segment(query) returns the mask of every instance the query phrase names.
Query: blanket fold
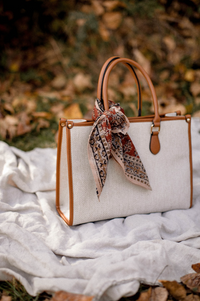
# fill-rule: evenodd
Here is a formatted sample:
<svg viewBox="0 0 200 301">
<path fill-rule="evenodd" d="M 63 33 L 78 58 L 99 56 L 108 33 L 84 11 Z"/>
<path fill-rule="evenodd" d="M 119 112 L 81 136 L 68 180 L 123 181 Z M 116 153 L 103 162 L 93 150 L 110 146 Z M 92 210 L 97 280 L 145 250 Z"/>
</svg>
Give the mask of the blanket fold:
<svg viewBox="0 0 200 301">
<path fill-rule="evenodd" d="M 180 281 L 180 277 L 188 273 L 192 272 L 191 265 L 200 261 L 200 122 L 200 118 L 192 118 L 192 133 L 194 190 L 193 207 L 187 210 L 175 210 L 162 213 L 143 214 L 69 227 L 64 222 L 56 212 L 55 203 L 56 149 L 35 149 L 29 152 L 23 152 L 0 141 L 0 280 L 8 280 L 14 277 L 20 281 L 32 296 L 44 290 L 51 292 L 63 290 L 79 294 L 92 295 L 99 301 L 117 300 L 124 296 L 129 296 L 136 293 L 141 282 L 149 284 L 157 284 L 159 279 Z"/>
</svg>

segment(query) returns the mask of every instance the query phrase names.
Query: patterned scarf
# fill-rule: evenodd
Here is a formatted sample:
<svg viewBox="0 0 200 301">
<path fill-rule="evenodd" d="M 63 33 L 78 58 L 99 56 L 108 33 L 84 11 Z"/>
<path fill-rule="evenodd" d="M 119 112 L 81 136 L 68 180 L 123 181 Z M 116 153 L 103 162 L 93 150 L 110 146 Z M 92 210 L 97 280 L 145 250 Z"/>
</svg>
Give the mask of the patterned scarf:
<svg viewBox="0 0 200 301">
<path fill-rule="evenodd" d="M 151 190 L 147 173 L 140 158 L 138 153 L 127 132 L 130 125 L 128 118 L 124 115 L 124 111 L 119 105 L 109 100 L 109 111 L 104 111 L 103 105 L 99 99 L 96 99 L 92 117 L 95 121 L 89 137 L 88 152 L 89 161 L 96 185 L 96 191 L 98 198 L 99 198 L 105 183 L 107 174 L 107 167 L 109 159 L 113 157 L 122 168 L 127 179 L 131 182 L 147 189 Z"/>
</svg>

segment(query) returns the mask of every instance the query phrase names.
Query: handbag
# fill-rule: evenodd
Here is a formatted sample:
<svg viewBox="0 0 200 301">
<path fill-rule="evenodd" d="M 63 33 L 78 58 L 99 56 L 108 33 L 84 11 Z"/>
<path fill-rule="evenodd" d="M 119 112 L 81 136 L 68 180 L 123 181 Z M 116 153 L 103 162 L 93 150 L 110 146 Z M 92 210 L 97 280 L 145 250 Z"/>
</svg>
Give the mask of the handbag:
<svg viewBox="0 0 200 301">
<path fill-rule="evenodd" d="M 180 209 L 189 209 L 192 205 L 192 160 L 191 137 L 191 115 L 182 116 L 179 111 L 163 115 L 158 114 L 158 103 L 154 87 L 148 74 L 137 62 L 126 58 L 112 57 L 106 61 L 100 72 L 97 90 L 97 97 L 93 114 L 93 119 L 79 119 L 69 120 L 61 118 L 59 124 L 57 155 L 56 198 L 56 208 L 63 220 L 70 226 L 84 223 L 129 216 L 135 214 L 142 214 Z M 127 118 L 119 105 L 108 100 L 107 92 L 109 76 L 112 69 L 117 63 L 123 63 L 130 71 L 136 83 L 138 95 L 138 116 Z M 141 98 L 141 87 L 134 68 L 138 69 L 147 81 L 150 90 L 154 108 L 154 115 L 141 116 L 142 103 Z"/>
</svg>

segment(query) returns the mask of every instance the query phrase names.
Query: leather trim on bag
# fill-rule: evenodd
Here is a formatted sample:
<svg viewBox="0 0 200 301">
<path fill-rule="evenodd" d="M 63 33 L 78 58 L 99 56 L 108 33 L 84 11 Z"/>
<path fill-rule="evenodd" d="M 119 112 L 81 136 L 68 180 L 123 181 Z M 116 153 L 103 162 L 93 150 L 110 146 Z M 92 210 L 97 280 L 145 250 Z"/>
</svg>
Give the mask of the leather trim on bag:
<svg viewBox="0 0 200 301">
<path fill-rule="evenodd" d="M 154 116 L 154 115 L 152 116 L 148 116 L 144 117 L 146 116 L 138 117 L 130 117 L 128 118 L 130 123 L 135 122 L 153 122 Z M 176 116 L 164 117 L 160 116 L 160 122 L 167 121 L 180 120 L 184 120 L 185 118 L 185 116 Z M 157 127 L 156 124 L 155 127 Z"/>
<path fill-rule="evenodd" d="M 158 138 L 158 136 L 159 132 L 152 132 L 150 140 L 150 145 L 149 147 L 152 154 L 156 155 L 160 150 L 160 142 Z"/>
<path fill-rule="evenodd" d="M 134 117 L 128 117 L 128 119 L 130 123 L 139 122 L 152 122 L 154 117 L 154 115 L 149 115 L 151 116 Z M 174 116 L 166 117 L 162 117 L 162 114 L 160 117 L 161 122 L 166 121 L 181 120 L 185 120 L 185 116 Z M 87 120 L 86 122 L 75 123 L 72 125 L 76 127 L 79 126 L 92 126 L 94 123 L 95 122 L 91 120 Z"/>
<path fill-rule="evenodd" d="M 69 192 L 69 210 L 70 214 L 69 215 L 69 220 L 61 210 L 60 205 L 60 172 L 61 152 L 61 146 L 62 142 L 63 128 L 60 124 L 64 122 L 66 123 L 66 119 L 62 118 L 59 123 L 58 143 L 57 148 L 57 161 L 56 182 L 56 207 L 57 211 L 62 218 L 69 226 L 73 225 L 73 188 L 72 175 L 71 154 L 71 145 L 70 128 L 69 130 L 66 126 L 66 136 L 67 142 L 66 140 L 67 147 L 66 151 L 67 151 L 68 174 Z"/>
</svg>

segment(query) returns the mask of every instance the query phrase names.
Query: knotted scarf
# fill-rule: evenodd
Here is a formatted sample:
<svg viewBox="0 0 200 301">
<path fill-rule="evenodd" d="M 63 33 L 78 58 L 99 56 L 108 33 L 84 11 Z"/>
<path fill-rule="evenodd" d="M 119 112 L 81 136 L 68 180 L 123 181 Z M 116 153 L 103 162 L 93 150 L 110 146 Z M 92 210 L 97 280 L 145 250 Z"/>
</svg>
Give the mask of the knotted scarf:
<svg viewBox="0 0 200 301">
<path fill-rule="evenodd" d="M 107 167 L 109 159 L 113 157 L 122 168 L 127 179 L 131 182 L 135 184 L 151 190 L 147 173 L 136 149 L 127 132 L 130 125 L 128 120 L 119 104 L 109 101 L 109 110 L 105 112 L 102 102 L 98 99 L 96 99 L 92 117 L 95 121 L 89 137 L 88 150 L 88 155 L 89 161 L 95 182 L 96 186 L 96 191 L 98 198 L 99 198 L 105 183 L 107 174 Z"/>
</svg>

